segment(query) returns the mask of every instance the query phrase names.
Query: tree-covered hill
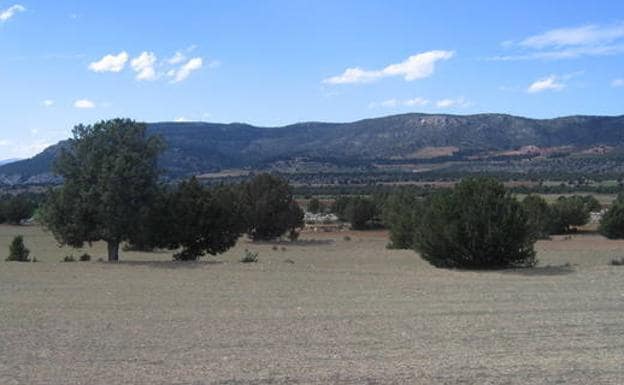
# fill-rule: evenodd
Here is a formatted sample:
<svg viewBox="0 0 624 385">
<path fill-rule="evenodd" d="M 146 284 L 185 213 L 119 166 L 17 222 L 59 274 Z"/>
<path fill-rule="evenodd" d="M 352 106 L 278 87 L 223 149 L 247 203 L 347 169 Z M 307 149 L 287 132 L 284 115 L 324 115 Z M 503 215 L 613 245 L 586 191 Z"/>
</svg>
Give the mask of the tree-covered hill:
<svg viewBox="0 0 624 385">
<path fill-rule="evenodd" d="M 240 123 L 224 124 L 193 122 L 166 122 L 149 124 L 149 133 L 161 135 L 168 146 L 160 160 L 161 167 L 172 177 L 212 172 L 232 168 L 263 169 L 284 161 L 304 161 L 329 163 L 338 166 L 355 164 L 363 166 L 386 161 L 413 161 L 423 149 L 451 148 L 451 153 L 439 155 L 470 163 L 474 158 L 479 160 L 509 151 L 517 151 L 529 146 L 536 151 L 565 147 L 568 152 L 588 150 L 596 146 L 624 147 L 624 116 L 572 116 L 553 119 L 532 119 L 502 114 L 454 115 L 412 113 L 343 123 L 308 122 L 279 127 L 258 127 Z M 0 183 L 38 183 L 50 178 L 52 162 L 66 141 L 49 148 L 32 158 L 0 166 Z"/>
</svg>

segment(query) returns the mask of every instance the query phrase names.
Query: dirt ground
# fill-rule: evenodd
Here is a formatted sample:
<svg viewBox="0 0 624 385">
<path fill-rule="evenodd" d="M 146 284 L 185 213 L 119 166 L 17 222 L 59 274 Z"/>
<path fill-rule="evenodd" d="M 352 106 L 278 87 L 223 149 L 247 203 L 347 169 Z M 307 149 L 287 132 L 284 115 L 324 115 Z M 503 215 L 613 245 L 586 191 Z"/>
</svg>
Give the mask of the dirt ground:
<svg viewBox="0 0 624 385">
<path fill-rule="evenodd" d="M 386 250 L 385 233 L 306 234 L 299 244 L 253 244 L 243 241 L 228 253 L 196 263 L 170 263 L 170 253 L 122 253 L 123 262 L 116 264 L 92 262 L 60 263 L 61 258 L 72 251 L 57 248 L 50 236 L 35 227 L 21 228 L 0 226 L 0 257 L 5 257 L 11 237 L 21 232 L 38 263 L 0 262 L 0 385 L 143 384 L 531 384 L 624 384 L 624 267 L 610 266 L 610 258 L 624 255 L 624 242 L 606 240 L 595 235 L 580 235 L 537 243 L 540 264 L 537 268 L 494 272 L 449 271 L 432 268 L 411 251 Z M 245 248 L 259 252 L 259 264 L 242 264 L 238 262 Z M 88 251 L 97 258 L 104 255 L 104 248 L 98 244 Z"/>
</svg>

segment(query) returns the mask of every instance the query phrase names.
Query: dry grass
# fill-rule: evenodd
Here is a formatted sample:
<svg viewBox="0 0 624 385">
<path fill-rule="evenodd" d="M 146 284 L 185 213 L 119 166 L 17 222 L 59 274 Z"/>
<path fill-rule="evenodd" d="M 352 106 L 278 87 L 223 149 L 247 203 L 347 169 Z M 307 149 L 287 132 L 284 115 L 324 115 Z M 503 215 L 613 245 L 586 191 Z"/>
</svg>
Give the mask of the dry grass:
<svg viewBox="0 0 624 385">
<path fill-rule="evenodd" d="M 50 237 L 37 228 L 0 227 L 0 252 L 5 252 L 13 235 L 21 232 L 38 263 L 0 263 L 0 384 L 312 384 L 624 384 L 624 313 L 623 268 L 609 265 L 612 257 L 624 255 L 624 243 L 587 235 L 538 243 L 541 265 L 534 269 L 493 272 L 464 272 L 433 269 L 410 251 L 386 250 L 384 234 L 348 233 L 352 241 L 343 241 L 345 233 L 304 235 L 304 241 L 275 252 L 270 243 L 257 245 L 243 241 L 226 254 L 197 263 L 170 262 L 171 254 L 123 253 L 124 262 L 113 264 L 93 262 L 59 263 L 61 257 L 73 251 L 58 249 Z M 244 249 L 259 252 L 259 264 L 239 264 Z M 98 244 L 86 251 L 96 259 L 104 254 L 104 247 Z"/>
</svg>

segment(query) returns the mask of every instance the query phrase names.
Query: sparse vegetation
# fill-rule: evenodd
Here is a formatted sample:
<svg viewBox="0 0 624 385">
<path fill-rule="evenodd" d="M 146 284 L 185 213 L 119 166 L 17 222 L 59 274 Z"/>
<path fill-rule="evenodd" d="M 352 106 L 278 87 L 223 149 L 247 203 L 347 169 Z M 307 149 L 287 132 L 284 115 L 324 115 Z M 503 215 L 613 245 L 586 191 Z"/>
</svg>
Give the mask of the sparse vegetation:
<svg viewBox="0 0 624 385">
<path fill-rule="evenodd" d="M 79 261 L 84 262 L 91 261 L 91 257 L 88 253 L 84 253 L 79 257 Z"/>
<path fill-rule="evenodd" d="M 72 255 L 68 255 L 62 258 L 61 262 L 76 262 L 76 258 Z"/>
</svg>

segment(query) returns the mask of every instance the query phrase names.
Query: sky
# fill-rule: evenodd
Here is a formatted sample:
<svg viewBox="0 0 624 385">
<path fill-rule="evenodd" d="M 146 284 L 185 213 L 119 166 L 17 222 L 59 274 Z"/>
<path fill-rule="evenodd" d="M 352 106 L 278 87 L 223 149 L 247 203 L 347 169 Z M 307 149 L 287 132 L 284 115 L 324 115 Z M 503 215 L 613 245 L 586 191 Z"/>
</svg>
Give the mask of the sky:
<svg viewBox="0 0 624 385">
<path fill-rule="evenodd" d="M 68 1 L 60 0 L 0 0 L 0 159 L 31 157 L 49 145 L 70 136 L 73 126 L 121 116 L 147 122 L 180 121 L 241 122 L 264 126 L 284 125 L 302 121 L 352 121 L 365 118 L 411 112 L 467 114 L 496 112 L 539 118 L 581 114 L 624 115 L 624 1 L 609 0 L 523 1 L 380 0 L 376 1 L 233 0 L 223 1 L 185 0 Z"/>
</svg>

